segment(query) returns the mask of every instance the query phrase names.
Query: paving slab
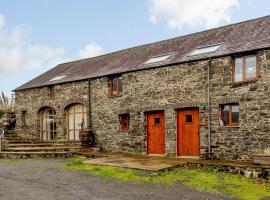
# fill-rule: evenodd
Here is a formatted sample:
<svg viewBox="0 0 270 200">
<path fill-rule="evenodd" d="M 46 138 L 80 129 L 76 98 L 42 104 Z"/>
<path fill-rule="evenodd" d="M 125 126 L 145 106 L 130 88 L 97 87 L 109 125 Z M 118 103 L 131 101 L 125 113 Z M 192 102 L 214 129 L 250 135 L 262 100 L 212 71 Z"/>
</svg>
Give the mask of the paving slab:
<svg viewBox="0 0 270 200">
<path fill-rule="evenodd" d="M 139 157 L 133 156 L 115 155 L 111 155 L 111 156 L 94 159 L 84 161 L 84 163 L 89 164 L 95 165 L 110 166 L 120 167 L 136 169 L 152 171 L 157 171 L 164 170 L 186 163 L 177 161 L 167 160 L 151 157 Z"/>
</svg>

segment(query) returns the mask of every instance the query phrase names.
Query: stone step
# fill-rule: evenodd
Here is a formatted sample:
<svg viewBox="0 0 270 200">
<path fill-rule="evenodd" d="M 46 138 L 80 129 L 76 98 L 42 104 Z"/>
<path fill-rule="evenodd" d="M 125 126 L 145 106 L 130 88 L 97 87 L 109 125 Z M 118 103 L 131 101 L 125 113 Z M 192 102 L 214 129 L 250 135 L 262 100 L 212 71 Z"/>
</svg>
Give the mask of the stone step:
<svg viewBox="0 0 270 200">
<path fill-rule="evenodd" d="M 64 146 L 61 145 L 57 146 L 47 146 L 41 147 L 37 146 L 31 147 L 9 147 L 9 148 L 4 150 L 4 151 L 9 152 L 53 152 L 67 150 L 65 151 L 80 150 L 81 148 L 82 147 L 74 146 Z"/>
<path fill-rule="evenodd" d="M 73 152 L 66 151 L 54 152 L 6 152 L 2 151 L 4 152 L 0 152 L 0 158 L 7 159 L 17 159 L 34 158 L 67 158 L 72 156 L 73 154 Z"/>
<path fill-rule="evenodd" d="M 6 139 L 10 142 L 8 143 L 35 143 L 35 141 L 28 139 L 30 140 L 24 139 Z"/>
<path fill-rule="evenodd" d="M 48 146 L 46 147 L 53 146 L 64 146 L 61 144 L 45 143 L 9 143 L 9 147 L 44 147 Z"/>
</svg>

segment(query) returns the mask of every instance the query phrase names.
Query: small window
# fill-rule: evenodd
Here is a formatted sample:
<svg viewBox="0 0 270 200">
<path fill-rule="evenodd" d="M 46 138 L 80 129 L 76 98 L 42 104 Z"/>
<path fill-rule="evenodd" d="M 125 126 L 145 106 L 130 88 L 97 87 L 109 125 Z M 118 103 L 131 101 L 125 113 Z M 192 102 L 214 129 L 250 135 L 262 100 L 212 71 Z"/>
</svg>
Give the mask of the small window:
<svg viewBox="0 0 270 200">
<path fill-rule="evenodd" d="M 170 57 L 171 57 L 171 54 L 167 54 L 163 55 L 157 56 L 151 58 L 144 63 L 145 64 L 150 64 L 155 63 L 162 62 L 166 60 Z"/>
<path fill-rule="evenodd" d="M 129 114 L 121 114 L 119 115 L 120 121 L 120 130 L 123 131 L 127 131 L 129 130 L 130 116 Z"/>
<path fill-rule="evenodd" d="M 225 126 L 238 126 L 239 124 L 239 105 L 237 104 L 230 104 L 226 105 L 222 105 L 221 108 L 221 119 L 224 127 Z"/>
<path fill-rule="evenodd" d="M 159 126 L 160 124 L 160 118 L 154 118 L 154 124 L 155 126 Z"/>
<path fill-rule="evenodd" d="M 55 95 L 54 90 L 54 86 L 48 86 L 48 97 L 52 99 L 53 99 Z"/>
<path fill-rule="evenodd" d="M 121 95 L 123 90 L 123 86 L 122 77 L 120 76 L 116 77 L 113 77 L 109 78 L 109 95 L 112 96 L 119 96 Z"/>
<path fill-rule="evenodd" d="M 49 80 L 50 82 L 55 81 L 57 81 L 62 79 L 67 76 L 65 75 L 61 75 L 57 76 Z"/>
<path fill-rule="evenodd" d="M 243 57 L 237 58 L 234 60 L 233 75 L 233 81 L 235 82 L 252 80 L 257 78 L 257 73 L 256 60 L 256 56 L 245 56 Z"/>
<path fill-rule="evenodd" d="M 192 115 L 186 115 L 185 118 L 185 122 L 188 123 L 192 123 Z"/>
<path fill-rule="evenodd" d="M 198 48 L 189 54 L 189 56 L 194 56 L 203 54 L 210 53 L 217 51 L 221 46 L 222 45 L 214 45 L 210 46 L 202 47 Z"/>
<path fill-rule="evenodd" d="M 21 116 L 22 125 L 23 127 L 26 126 L 26 116 L 27 112 L 26 111 L 22 111 Z"/>
</svg>

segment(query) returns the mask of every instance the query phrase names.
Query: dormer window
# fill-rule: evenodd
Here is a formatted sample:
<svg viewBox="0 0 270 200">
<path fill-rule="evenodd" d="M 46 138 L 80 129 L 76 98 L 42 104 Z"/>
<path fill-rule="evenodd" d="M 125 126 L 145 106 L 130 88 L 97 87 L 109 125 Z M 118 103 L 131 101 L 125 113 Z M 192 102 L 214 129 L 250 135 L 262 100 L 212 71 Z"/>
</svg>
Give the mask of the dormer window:
<svg viewBox="0 0 270 200">
<path fill-rule="evenodd" d="M 149 59 L 145 62 L 143 63 L 146 64 L 150 64 L 157 63 L 165 61 L 171 57 L 171 54 L 163 54 L 165 55 L 161 55 L 153 57 Z"/>
<path fill-rule="evenodd" d="M 221 46 L 219 43 L 218 45 L 214 45 L 202 47 L 196 49 L 192 52 L 189 54 L 189 56 L 193 56 L 205 54 L 212 53 L 218 50 Z"/>
<path fill-rule="evenodd" d="M 110 77 L 108 80 L 109 90 L 109 96 L 120 96 L 122 93 L 123 89 L 122 76 L 113 76 L 114 77 Z"/>
</svg>

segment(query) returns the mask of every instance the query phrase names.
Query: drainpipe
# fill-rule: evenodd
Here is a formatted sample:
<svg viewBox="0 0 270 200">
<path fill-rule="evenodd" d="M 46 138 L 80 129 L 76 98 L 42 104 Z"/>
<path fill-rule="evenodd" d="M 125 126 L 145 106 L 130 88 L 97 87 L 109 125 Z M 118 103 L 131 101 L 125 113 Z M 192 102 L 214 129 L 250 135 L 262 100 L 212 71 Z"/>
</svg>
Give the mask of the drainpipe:
<svg viewBox="0 0 270 200">
<path fill-rule="evenodd" d="M 211 150 L 211 130 L 210 115 L 210 95 L 211 97 L 210 92 L 210 70 L 212 58 L 210 58 L 207 65 L 207 75 L 208 89 L 207 93 L 208 97 L 207 103 L 208 117 L 208 153 L 210 156 Z"/>
<path fill-rule="evenodd" d="M 91 112 L 91 81 L 89 78 L 88 83 L 88 127 L 91 131 L 92 127 L 92 123 Z"/>
</svg>

